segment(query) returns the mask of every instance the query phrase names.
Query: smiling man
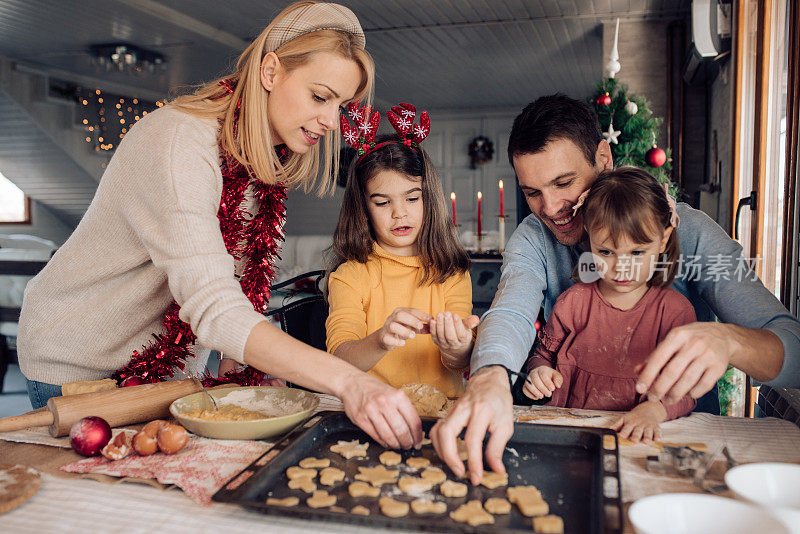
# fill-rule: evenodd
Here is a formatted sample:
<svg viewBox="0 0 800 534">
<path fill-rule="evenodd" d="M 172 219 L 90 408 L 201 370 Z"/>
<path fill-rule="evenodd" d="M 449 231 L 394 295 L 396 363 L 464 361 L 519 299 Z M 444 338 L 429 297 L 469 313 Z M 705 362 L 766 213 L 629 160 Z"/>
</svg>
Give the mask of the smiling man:
<svg viewBox="0 0 800 534">
<path fill-rule="evenodd" d="M 457 475 L 463 474 L 464 466 L 457 456 L 456 437 L 464 428 L 471 482 L 479 482 L 483 472 L 483 439 L 489 433 L 485 454 L 489 468 L 503 472 L 502 452 L 513 431 L 512 400 L 508 370 L 519 372 L 536 337 L 534 325 L 541 306 L 547 318 L 558 296 L 574 283 L 570 276 L 582 253 L 589 250 L 581 212 L 572 213 L 580 195 L 593 184 L 599 172 L 614 166 L 610 147 L 602 137 L 596 116 L 588 105 L 561 95 L 543 97 L 527 106 L 515 120 L 508 144 L 509 157 L 532 213 L 517 227 L 505 250 L 501 280 L 491 308 L 482 319 L 471 361 L 472 375 L 465 393 L 445 420 L 440 421 L 430 432 L 438 453 Z M 750 271 L 738 245 L 711 218 L 681 202 L 676 210 L 681 222 L 677 233 L 684 262 L 673 287 L 687 297 L 694 307 L 698 322 L 673 329 L 650 356 L 639 376 L 638 391 L 669 403 L 688 394 L 698 399 L 711 390 L 730 364 L 758 380 L 777 387 L 800 387 L 800 324 Z"/>
</svg>

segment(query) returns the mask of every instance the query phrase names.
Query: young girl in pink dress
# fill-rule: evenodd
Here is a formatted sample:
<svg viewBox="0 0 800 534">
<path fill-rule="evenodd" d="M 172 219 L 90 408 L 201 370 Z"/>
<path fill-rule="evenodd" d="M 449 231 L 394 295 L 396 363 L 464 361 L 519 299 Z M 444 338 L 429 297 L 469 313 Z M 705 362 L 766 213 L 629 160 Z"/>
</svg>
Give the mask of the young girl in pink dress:
<svg viewBox="0 0 800 534">
<path fill-rule="evenodd" d="M 558 297 L 546 326 L 540 334 L 540 342 L 528 365 L 529 375 L 523 392 L 532 399 L 552 396 L 548 406 L 627 411 L 612 425 L 622 438 L 649 443 L 660 438 L 659 423 L 688 414 L 695 407 L 695 400 L 687 396 L 671 406 L 636 393 L 637 369 L 672 328 L 696 321 L 693 308 L 687 299 L 670 286 L 678 270 L 679 248 L 676 229 L 679 223 L 673 201 L 655 178 L 645 171 L 634 167 L 621 167 L 601 174 L 590 190 L 582 195 L 574 209 L 581 207 L 590 245 L 597 280 L 586 279 L 586 262 L 580 261 L 578 267 L 581 281 Z"/>
</svg>

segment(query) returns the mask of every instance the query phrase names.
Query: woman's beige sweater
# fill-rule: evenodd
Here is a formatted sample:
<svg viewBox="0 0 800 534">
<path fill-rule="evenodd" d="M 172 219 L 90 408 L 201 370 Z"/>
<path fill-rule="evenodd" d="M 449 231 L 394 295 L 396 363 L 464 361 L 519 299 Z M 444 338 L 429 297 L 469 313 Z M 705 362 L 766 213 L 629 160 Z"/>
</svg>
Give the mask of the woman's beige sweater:
<svg viewBox="0 0 800 534">
<path fill-rule="evenodd" d="M 27 285 L 19 324 L 18 351 L 21 369 L 27 379 L 60 385 L 70 381 L 103 379 L 128 363 L 134 350 L 141 350 L 154 333 L 163 333 L 162 316 L 173 298 L 181 306 L 180 319 L 190 324 L 201 346 L 222 351 L 226 355 L 242 363 L 245 344 L 252 327 L 264 320 L 243 293 L 234 273 L 240 267 L 226 251 L 217 217 L 222 188 L 216 121 L 197 118 L 168 105 L 145 116 L 132 127 L 118 147 L 103 176 L 91 205 L 72 235 L 36 277 Z"/>
</svg>

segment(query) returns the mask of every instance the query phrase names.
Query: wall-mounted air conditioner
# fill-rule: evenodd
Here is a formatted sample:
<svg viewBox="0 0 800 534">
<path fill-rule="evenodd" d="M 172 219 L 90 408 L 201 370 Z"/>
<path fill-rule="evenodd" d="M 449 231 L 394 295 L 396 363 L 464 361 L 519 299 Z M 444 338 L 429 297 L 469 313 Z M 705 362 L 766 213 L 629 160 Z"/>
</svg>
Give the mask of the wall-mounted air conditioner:
<svg viewBox="0 0 800 534">
<path fill-rule="evenodd" d="M 692 42 L 683 64 L 683 76 L 685 81 L 692 85 L 708 83 L 713 80 L 717 73 L 717 62 L 726 57 L 730 52 L 732 17 L 732 6 L 730 1 L 718 0 L 693 0 L 691 7 Z"/>
</svg>

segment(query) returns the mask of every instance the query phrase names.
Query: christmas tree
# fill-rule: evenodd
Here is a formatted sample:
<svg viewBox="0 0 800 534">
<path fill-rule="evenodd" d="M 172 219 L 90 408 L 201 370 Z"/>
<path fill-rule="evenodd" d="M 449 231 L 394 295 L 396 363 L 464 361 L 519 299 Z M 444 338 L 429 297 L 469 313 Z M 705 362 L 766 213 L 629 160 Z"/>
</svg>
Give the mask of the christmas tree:
<svg viewBox="0 0 800 534">
<path fill-rule="evenodd" d="M 631 165 L 646 169 L 661 182 L 670 184 L 670 194 L 677 198 L 678 188 L 670 181 L 671 162 L 670 151 L 659 148 L 657 144 L 657 132 L 664 119 L 658 117 L 654 117 L 644 97 L 631 95 L 625 85 L 621 84 L 613 77 L 607 77 L 596 85 L 597 93 L 590 102 L 597 114 L 604 138 L 609 142 L 616 165 Z"/>
<path fill-rule="evenodd" d="M 605 68 L 605 78 L 597 84 L 596 94 L 590 101 L 598 117 L 603 135 L 608 142 L 616 165 L 631 165 L 646 169 L 662 183 L 669 183 L 669 193 L 677 199 L 680 191 L 670 179 L 671 164 L 670 151 L 665 151 L 657 146 L 657 130 L 664 120 L 653 116 L 644 97 L 629 94 L 626 86 L 617 82 L 615 77 L 621 68 L 618 50 L 619 20 L 617 18 L 613 48 Z"/>
</svg>

